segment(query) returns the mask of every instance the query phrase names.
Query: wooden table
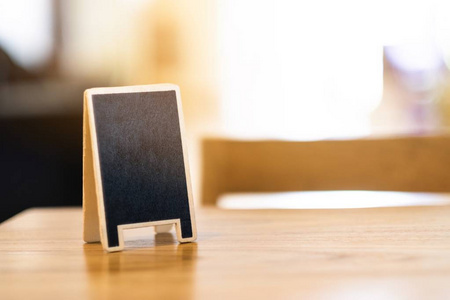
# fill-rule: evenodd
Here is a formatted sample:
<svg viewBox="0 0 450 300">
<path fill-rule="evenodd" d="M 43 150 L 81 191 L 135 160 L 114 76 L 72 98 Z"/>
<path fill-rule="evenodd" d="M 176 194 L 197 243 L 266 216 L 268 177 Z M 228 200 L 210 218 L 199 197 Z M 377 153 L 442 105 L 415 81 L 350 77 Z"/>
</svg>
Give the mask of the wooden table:
<svg viewBox="0 0 450 300">
<path fill-rule="evenodd" d="M 256 299 L 260 298 L 365 299 L 450 299 L 450 206 L 322 210 L 241 210 L 197 209 L 199 237 L 197 243 L 177 244 L 173 233 L 158 234 L 154 238 L 152 231 L 140 229 L 125 233 L 127 251 L 107 254 L 98 244 L 84 244 L 81 238 L 82 225 L 80 208 L 66 209 L 34 209 L 26 211 L 0 225 L 0 299 L 190 299 Z"/>
</svg>

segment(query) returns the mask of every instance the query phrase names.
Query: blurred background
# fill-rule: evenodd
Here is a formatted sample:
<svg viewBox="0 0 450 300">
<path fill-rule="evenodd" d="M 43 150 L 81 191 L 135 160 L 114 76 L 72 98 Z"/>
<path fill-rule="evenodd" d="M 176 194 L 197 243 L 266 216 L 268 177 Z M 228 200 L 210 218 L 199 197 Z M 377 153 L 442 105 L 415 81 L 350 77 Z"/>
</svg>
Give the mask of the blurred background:
<svg viewBox="0 0 450 300">
<path fill-rule="evenodd" d="M 165 83 L 174 83 L 180 85 L 186 124 L 194 193 L 197 202 L 201 195 L 201 140 L 206 137 L 225 137 L 250 140 L 263 139 L 306 141 L 329 139 L 355 139 L 376 136 L 420 135 L 445 134 L 450 123 L 450 19 L 447 15 L 450 10 L 450 2 L 425 0 L 334 1 L 178 0 L 85 0 L 69 1 L 47 0 L 0 0 L 0 222 L 29 206 L 82 205 L 82 99 L 84 89 L 94 87 Z"/>
</svg>

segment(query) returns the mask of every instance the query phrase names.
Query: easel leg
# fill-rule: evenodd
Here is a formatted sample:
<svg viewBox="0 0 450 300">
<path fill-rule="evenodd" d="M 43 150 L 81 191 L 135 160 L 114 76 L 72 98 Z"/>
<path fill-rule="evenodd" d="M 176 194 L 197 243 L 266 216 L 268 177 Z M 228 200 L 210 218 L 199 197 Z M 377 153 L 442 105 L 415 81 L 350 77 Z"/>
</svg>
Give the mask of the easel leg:
<svg viewBox="0 0 450 300">
<path fill-rule="evenodd" d="M 121 228 L 119 229 L 117 225 L 109 226 L 107 225 L 108 246 L 108 248 L 113 248 L 122 246 L 123 249 L 123 245 L 120 245 L 120 241 L 122 236 L 123 236 L 123 232 Z M 118 235 L 120 234 L 121 236 Z"/>
<path fill-rule="evenodd" d="M 83 229 L 83 237 L 85 242 L 99 242 L 100 240 L 99 223 L 97 198 L 95 186 L 94 173 L 94 167 L 89 120 L 87 111 L 88 107 L 85 98 L 84 103 L 83 130 Z"/>
<path fill-rule="evenodd" d="M 180 243 L 193 242 L 196 238 L 196 232 L 194 232 L 191 221 L 189 220 L 185 220 L 181 219 L 176 225 L 176 228 L 177 238 Z"/>
</svg>

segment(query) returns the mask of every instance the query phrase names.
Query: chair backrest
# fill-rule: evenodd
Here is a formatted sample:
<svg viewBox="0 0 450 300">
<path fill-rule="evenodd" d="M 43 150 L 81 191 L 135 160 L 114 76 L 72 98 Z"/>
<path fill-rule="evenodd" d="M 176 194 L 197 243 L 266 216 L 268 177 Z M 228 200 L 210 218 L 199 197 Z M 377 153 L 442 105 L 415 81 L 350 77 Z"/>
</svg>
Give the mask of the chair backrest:
<svg viewBox="0 0 450 300">
<path fill-rule="evenodd" d="M 373 190 L 427 192 L 450 192 L 450 136 L 431 136 L 429 137 L 410 137 L 379 139 L 337 140 L 306 142 L 278 141 L 249 141 L 222 139 L 204 139 L 203 144 L 202 204 L 215 205 L 220 194 L 232 192 L 267 192 L 317 190 Z"/>
</svg>

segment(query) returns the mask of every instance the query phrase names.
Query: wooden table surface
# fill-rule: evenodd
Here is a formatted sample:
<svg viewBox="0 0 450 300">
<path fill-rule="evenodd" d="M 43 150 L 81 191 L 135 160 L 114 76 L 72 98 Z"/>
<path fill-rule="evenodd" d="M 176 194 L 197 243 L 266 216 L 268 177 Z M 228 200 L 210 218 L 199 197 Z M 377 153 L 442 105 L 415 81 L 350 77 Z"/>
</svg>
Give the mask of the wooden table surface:
<svg viewBox="0 0 450 300">
<path fill-rule="evenodd" d="M 99 244 L 84 244 L 81 237 L 82 228 L 81 209 L 34 209 L 26 211 L 0 225 L 0 299 L 255 299 L 259 298 L 294 299 L 304 298 L 323 299 L 450 299 L 450 206 L 430 206 L 426 207 L 414 207 L 326 210 L 241 210 L 197 209 L 198 242 L 188 244 L 178 244 L 173 233 L 165 233 L 154 236 L 151 229 L 139 229 L 125 233 L 127 249 L 123 252 L 105 253 Z"/>
</svg>

